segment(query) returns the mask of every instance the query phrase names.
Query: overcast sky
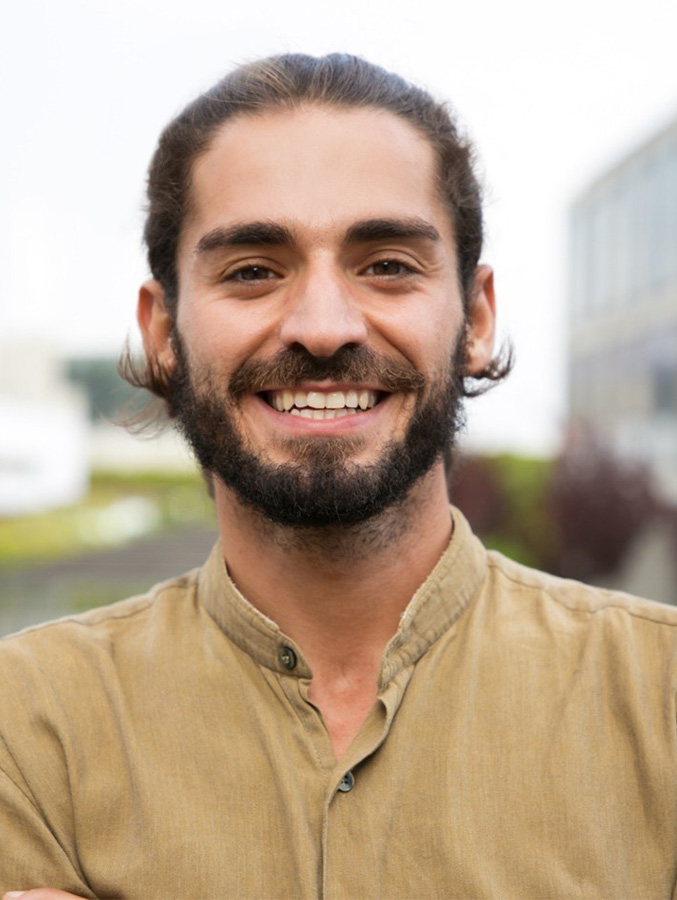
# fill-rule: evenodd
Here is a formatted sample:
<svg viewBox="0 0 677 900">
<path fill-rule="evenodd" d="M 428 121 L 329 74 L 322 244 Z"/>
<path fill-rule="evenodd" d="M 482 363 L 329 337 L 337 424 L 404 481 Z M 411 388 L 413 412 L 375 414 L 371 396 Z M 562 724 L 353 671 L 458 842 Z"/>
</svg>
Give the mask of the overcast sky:
<svg viewBox="0 0 677 900">
<path fill-rule="evenodd" d="M 483 259 L 495 267 L 501 326 L 517 346 L 518 365 L 509 383 L 475 404 L 468 431 L 483 447 L 543 451 L 556 440 L 563 419 L 566 280 L 566 218 L 568 205 L 590 180 L 677 115 L 677 5 L 671 0 L 624 4 L 607 0 L 568 0 L 567 4 L 512 0 L 448 2 L 364 0 L 333 5 L 301 0 L 260 0 L 256 3 L 155 0 L 23 0 L 5 12 L 0 40 L 2 215 L 0 219 L 0 341 L 34 335 L 50 339 L 59 350 L 81 354 L 116 352 L 133 322 L 137 286 L 147 273 L 140 245 L 145 169 L 161 127 L 189 100 L 238 62 L 281 51 L 357 53 L 395 70 L 452 102 L 478 147 L 486 186 L 488 239 Z"/>
</svg>

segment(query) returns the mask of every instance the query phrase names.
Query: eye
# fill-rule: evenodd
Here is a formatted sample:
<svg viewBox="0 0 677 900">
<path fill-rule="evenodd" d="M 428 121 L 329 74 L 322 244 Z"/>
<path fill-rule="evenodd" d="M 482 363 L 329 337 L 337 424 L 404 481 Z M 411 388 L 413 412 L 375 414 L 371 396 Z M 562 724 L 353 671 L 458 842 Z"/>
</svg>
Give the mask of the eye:
<svg viewBox="0 0 677 900">
<path fill-rule="evenodd" d="M 380 277 L 399 277 L 412 274 L 414 270 L 409 266 L 397 259 L 383 259 L 369 265 L 365 270 L 365 275 L 372 275 Z"/>
<path fill-rule="evenodd" d="M 276 273 L 268 267 L 260 265 L 246 265 L 228 274 L 224 280 L 234 282 L 260 282 L 274 279 L 278 277 Z"/>
</svg>

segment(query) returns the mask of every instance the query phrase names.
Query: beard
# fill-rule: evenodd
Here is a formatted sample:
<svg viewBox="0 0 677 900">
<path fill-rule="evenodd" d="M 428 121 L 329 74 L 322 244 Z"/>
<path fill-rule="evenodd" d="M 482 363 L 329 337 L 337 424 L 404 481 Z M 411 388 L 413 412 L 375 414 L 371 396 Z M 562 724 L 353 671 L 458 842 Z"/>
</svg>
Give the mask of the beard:
<svg viewBox="0 0 677 900">
<path fill-rule="evenodd" d="M 329 358 L 315 358 L 302 347 L 284 350 L 268 361 L 246 361 L 233 374 L 225 387 L 212 371 L 193 368 L 177 328 L 173 329 L 172 340 L 176 362 L 169 379 L 168 409 L 202 468 L 233 490 L 243 505 L 257 511 L 268 521 L 294 530 L 357 526 L 404 502 L 413 487 L 442 456 L 450 457 L 456 436 L 463 425 L 463 372 L 466 356 L 465 329 L 461 332 L 445 375 L 433 384 L 424 401 L 425 378 L 411 365 L 383 357 L 364 347 L 345 347 Z M 388 443 L 375 463 L 355 464 L 350 457 L 367 443 L 361 436 L 287 438 L 283 445 L 295 462 L 273 463 L 252 447 L 237 426 L 235 413 L 243 396 L 262 391 L 266 385 L 277 384 L 292 388 L 304 382 L 326 380 L 345 383 L 376 383 L 389 392 L 413 392 L 415 406 L 403 438 Z"/>
</svg>

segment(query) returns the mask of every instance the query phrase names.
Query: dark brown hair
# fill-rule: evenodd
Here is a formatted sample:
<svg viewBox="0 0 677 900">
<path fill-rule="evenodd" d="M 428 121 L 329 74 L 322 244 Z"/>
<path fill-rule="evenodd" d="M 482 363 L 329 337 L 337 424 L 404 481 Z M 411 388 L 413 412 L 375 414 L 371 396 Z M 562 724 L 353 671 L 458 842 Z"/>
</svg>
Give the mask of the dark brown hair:
<svg viewBox="0 0 677 900">
<path fill-rule="evenodd" d="M 473 168 L 474 156 L 471 144 L 461 133 L 447 106 L 398 76 L 360 58 L 345 54 L 333 54 L 319 58 L 298 53 L 272 57 L 238 67 L 191 103 L 163 130 L 150 165 L 147 190 L 148 206 L 144 235 L 151 274 L 163 286 L 168 311 L 174 319 L 179 295 L 177 249 L 182 225 L 190 212 L 192 171 L 197 159 L 208 150 L 216 130 L 233 117 L 314 104 L 346 109 L 371 107 L 390 112 L 408 122 L 429 141 L 437 157 L 440 191 L 451 217 L 456 242 L 459 279 L 466 307 L 471 302 L 473 281 L 482 246 L 483 232 L 481 189 Z M 164 398 L 167 392 L 166 376 L 151 359 L 139 366 L 125 349 L 118 368 L 123 378 Z M 513 365 L 510 349 L 496 358 L 475 379 L 484 383 L 466 387 L 467 396 L 481 393 L 490 383 L 503 379 Z"/>
</svg>

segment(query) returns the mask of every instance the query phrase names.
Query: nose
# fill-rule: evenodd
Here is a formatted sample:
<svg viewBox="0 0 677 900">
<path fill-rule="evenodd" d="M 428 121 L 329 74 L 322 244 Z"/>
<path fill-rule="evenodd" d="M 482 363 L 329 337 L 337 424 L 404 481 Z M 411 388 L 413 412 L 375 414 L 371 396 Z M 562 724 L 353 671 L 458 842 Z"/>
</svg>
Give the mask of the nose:
<svg viewBox="0 0 677 900">
<path fill-rule="evenodd" d="M 360 345 L 366 343 L 368 331 L 363 312 L 353 295 L 354 289 L 341 274 L 328 268 L 309 272 L 293 286 L 291 294 L 288 299 L 280 331 L 280 339 L 286 347 L 302 346 L 315 357 L 330 357 L 343 347 L 349 345 Z"/>
</svg>

